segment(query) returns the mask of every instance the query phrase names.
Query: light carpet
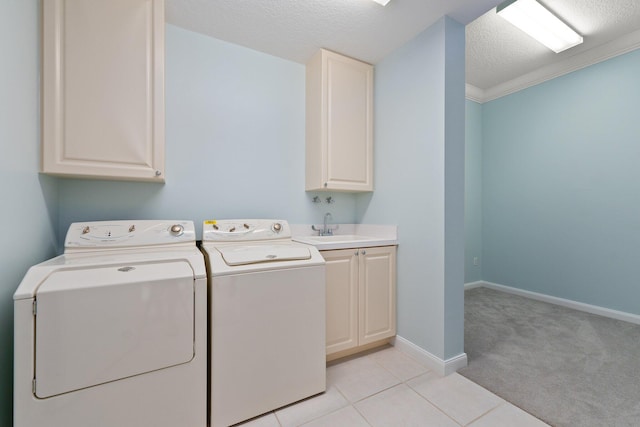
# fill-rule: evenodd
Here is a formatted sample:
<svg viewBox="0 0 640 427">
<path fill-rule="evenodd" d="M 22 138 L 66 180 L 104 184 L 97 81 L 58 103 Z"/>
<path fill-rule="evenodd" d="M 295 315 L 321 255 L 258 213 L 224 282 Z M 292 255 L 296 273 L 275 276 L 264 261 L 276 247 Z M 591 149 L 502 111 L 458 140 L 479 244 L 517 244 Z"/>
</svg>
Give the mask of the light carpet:
<svg viewBox="0 0 640 427">
<path fill-rule="evenodd" d="M 640 326 L 486 288 L 481 287 L 465 291 L 465 349 L 469 362 L 459 373 L 551 425 L 555 426 L 604 427 L 640 426 Z"/>
</svg>

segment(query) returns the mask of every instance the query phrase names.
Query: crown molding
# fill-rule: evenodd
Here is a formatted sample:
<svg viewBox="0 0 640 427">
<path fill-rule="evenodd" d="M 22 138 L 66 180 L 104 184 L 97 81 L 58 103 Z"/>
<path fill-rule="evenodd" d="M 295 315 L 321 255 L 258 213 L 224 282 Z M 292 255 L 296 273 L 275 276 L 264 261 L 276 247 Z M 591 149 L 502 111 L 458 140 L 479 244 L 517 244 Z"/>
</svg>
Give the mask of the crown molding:
<svg viewBox="0 0 640 427">
<path fill-rule="evenodd" d="M 466 98 L 479 103 L 485 103 L 561 76 L 629 52 L 640 48 L 640 29 L 610 42 L 600 45 L 556 63 L 545 66 L 516 78 L 484 90 L 468 84 L 466 86 Z"/>
<path fill-rule="evenodd" d="M 477 87 L 467 83 L 466 86 L 466 99 L 479 103 L 483 103 L 484 101 L 484 91 L 481 89 Z"/>
</svg>

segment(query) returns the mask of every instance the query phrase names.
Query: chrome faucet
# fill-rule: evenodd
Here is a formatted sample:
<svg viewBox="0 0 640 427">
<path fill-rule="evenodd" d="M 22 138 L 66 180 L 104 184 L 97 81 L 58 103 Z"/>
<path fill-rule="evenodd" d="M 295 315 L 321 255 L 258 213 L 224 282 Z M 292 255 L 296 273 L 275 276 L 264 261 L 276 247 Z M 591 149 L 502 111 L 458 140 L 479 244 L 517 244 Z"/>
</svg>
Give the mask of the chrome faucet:
<svg viewBox="0 0 640 427">
<path fill-rule="evenodd" d="M 313 225 L 311 226 L 312 230 L 317 231 L 319 236 L 329 236 L 333 235 L 333 231 L 337 229 L 338 229 L 339 225 L 337 225 L 333 227 L 329 226 L 329 222 L 332 218 L 332 213 L 328 212 L 324 215 L 323 226 L 321 229 L 317 228 Z"/>
<path fill-rule="evenodd" d="M 330 212 L 328 212 L 324 215 L 323 230 L 324 235 L 332 235 L 333 233 L 333 229 L 328 228 L 328 221 L 332 219 L 332 216 Z"/>
</svg>

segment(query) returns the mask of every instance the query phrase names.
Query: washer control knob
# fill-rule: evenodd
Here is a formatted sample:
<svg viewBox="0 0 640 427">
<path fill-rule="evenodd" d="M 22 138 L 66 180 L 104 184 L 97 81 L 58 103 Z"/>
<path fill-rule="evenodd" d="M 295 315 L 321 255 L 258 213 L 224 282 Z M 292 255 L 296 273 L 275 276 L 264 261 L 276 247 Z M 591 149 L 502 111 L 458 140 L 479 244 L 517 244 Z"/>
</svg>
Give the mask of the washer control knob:
<svg viewBox="0 0 640 427">
<path fill-rule="evenodd" d="M 170 227 L 170 234 L 174 235 L 175 236 L 179 236 L 183 234 L 184 230 L 184 229 L 183 225 L 179 224 L 175 224 Z"/>
<path fill-rule="evenodd" d="M 282 225 L 279 223 L 274 223 L 272 226 L 272 230 L 277 233 L 279 233 L 282 229 Z"/>
</svg>

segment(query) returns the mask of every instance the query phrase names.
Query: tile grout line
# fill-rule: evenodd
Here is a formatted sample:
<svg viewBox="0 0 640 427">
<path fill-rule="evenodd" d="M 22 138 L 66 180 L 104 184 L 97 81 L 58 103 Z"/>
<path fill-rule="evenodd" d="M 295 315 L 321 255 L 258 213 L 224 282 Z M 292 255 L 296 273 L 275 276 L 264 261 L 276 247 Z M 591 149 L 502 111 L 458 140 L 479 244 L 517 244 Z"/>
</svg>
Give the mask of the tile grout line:
<svg viewBox="0 0 640 427">
<path fill-rule="evenodd" d="M 437 405 L 419 393 L 413 388 L 407 382 L 411 380 L 430 373 L 438 374 L 420 364 L 416 361 L 419 365 L 426 369 L 426 371 L 420 374 L 407 379 L 408 380 L 403 380 L 399 378 L 388 369 L 386 368 L 376 360 L 369 355 L 365 357 L 367 357 L 374 361 L 378 365 L 389 373 L 395 378 L 401 382 L 362 399 L 357 402 L 359 402 L 373 396 L 377 395 L 381 393 L 397 386 L 403 384 L 410 390 L 420 398 L 428 403 L 451 420 L 457 425 L 462 427 L 462 425 L 445 412 Z M 413 361 L 415 361 L 412 357 L 407 356 Z"/>
<path fill-rule="evenodd" d="M 409 389 L 418 396 L 425 401 L 435 408 L 438 411 L 443 414 L 452 421 L 459 426 L 464 426 L 456 420 L 437 405 L 433 402 L 432 402 L 413 388 L 410 385 L 406 384 Z"/>
<path fill-rule="evenodd" d="M 353 405 L 351 405 L 354 409 L 365 421 L 369 426 L 373 427 L 373 426 L 369 421 L 367 417 L 362 413 L 358 409 L 355 405 L 351 404 Z"/>
<path fill-rule="evenodd" d="M 508 405 L 518 407 L 508 401 L 499 397 L 501 401 L 499 404 L 491 408 L 464 424 L 456 420 L 437 404 L 419 392 L 408 383 L 422 376 L 431 374 L 437 377 L 445 377 L 419 363 L 417 364 L 425 370 L 417 375 L 413 375 L 403 380 L 397 375 L 370 354 L 365 356 L 369 360 L 374 362 L 374 365 L 381 369 L 397 381 L 397 383 L 367 395 L 352 402 L 344 393 L 337 384 L 328 384 L 329 388 L 334 387 L 340 396 L 346 403 L 345 405 L 313 417 L 299 424 L 295 424 L 296 427 L 300 427 L 349 407 L 353 408 L 360 417 L 365 421 L 368 426 L 373 426 L 367 418 L 356 406 L 358 404 L 368 399 L 388 391 L 398 386 L 403 385 L 416 395 L 458 426 L 469 426 L 499 408 Z M 263 415 L 273 414 L 279 427 L 284 427 L 283 421 L 279 417 L 275 409 Z M 417 363 L 414 359 L 401 352 L 399 352 L 410 360 Z M 386 360 L 387 364 L 393 363 L 393 360 Z M 404 362 L 400 361 L 400 365 Z"/>
<path fill-rule="evenodd" d="M 502 398 L 503 401 L 498 405 L 481 414 L 481 415 L 473 419 L 464 426 L 469 426 L 483 417 L 503 406 L 510 403 L 503 399 Z"/>
<path fill-rule="evenodd" d="M 282 423 L 279 418 L 277 414 L 276 415 L 276 410 L 274 410 L 270 413 L 273 413 L 274 417 L 275 417 L 277 422 L 280 427 L 283 427 Z"/>
<path fill-rule="evenodd" d="M 321 418 L 337 412 L 351 405 L 357 412 L 357 410 L 347 397 L 344 395 L 337 385 L 332 385 L 344 399 L 347 403 L 347 405 L 341 407 L 326 413 L 320 415 L 308 420 L 301 424 L 296 424 L 296 427 L 300 427 L 313 421 L 317 420 Z M 281 427 L 283 427 L 281 423 L 280 423 L 278 419 Z M 324 393 L 326 393 L 326 389 L 325 391 Z M 369 424 L 367 420 L 367 424 Z M 275 415 L 275 410 L 274 413 Z M 277 419 L 277 414 L 276 417 Z"/>
<path fill-rule="evenodd" d="M 402 354 L 422 367 L 426 369 L 426 371 L 422 373 L 403 380 L 399 378 L 388 369 L 387 369 L 374 358 L 370 358 L 397 379 L 401 381 L 401 383 L 406 385 L 410 390 L 416 394 L 458 425 L 463 426 L 463 425 L 448 414 L 434 402 L 431 401 L 426 397 L 421 394 L 407 383 L 414 379 L 429 373 L 439 374 L 421 364 L 410 356 L 401 352 Z M 488 410 L 464 425 L 467 426 L 469 425 L 508 402 L 501 398 L 502 402 L 496 406 Z M 373 395 L 378 394 L 389 389 L 388 388 Z"/>
</svg>

